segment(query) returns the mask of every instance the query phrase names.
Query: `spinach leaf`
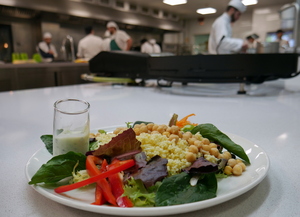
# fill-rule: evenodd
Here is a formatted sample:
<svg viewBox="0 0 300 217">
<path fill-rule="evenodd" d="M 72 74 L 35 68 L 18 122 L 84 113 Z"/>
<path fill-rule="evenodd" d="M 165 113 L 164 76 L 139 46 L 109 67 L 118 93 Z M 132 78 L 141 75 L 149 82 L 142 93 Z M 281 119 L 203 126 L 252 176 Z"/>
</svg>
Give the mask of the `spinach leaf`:
<svg viewBox="0 0 300 217">
<path fill-rule="evenodd" d="M 196 186 L 190 186 L 190 180 L 192 176 L 184 172 L 164 179 L 158 190 L 156 194 L 155 205 L 158 206 L 165 206 L 182 204 L 195 202 L 204 200 L 216 197 L 217 187 L 217 180 L 215 174 L 213 173 L 203 175 L 203 178 L 197 182 Z"/>
<path fill-rule="evenodd" d="M 52 184 L 57 182 L 67 177 L 71 176 L 75 166 L 76 165 L 75 171 L 81 170 L 85 170 L 85 166 L 86 156 L 80 153 L 70 152 L 67 153 L 62 155 L 60 155 L 56 156 L 51 159 L 45 164 L 43 164 L 31 179 L 31 181 L 27 184 L 35 184 L 39 183 Z"/>
<path fill-rule="evenodd" d="M 46 148 L 51 155 L 53 155 L 53 136 L 51 135 L 42 135 L 40 138 L 43 142 L 44 143 Z"/>
<path fill-rule="evenodd" d="M 144 123 L 146 125 L 150 123 L 154 123 L 153 122 L 139 121 L 135 121 L 132 126 L 134 127 L 135 125 Z"/>
<path fill-rule="evenodd" d="M 234 154 L 236 155 L 250 164 L 250 161 L 248 157 L 243 148 L 239 145 L 233 142 L 227 135 L 223 133 L 216 127 L 212 124 L 206 123 L 208 124 L 201 124 L 195 127 L 191 132 L 192 134 L 196 134 L 198 132 L 204 137 L 208 139 L 213 142 L 215 142 Z"/>
</svg>

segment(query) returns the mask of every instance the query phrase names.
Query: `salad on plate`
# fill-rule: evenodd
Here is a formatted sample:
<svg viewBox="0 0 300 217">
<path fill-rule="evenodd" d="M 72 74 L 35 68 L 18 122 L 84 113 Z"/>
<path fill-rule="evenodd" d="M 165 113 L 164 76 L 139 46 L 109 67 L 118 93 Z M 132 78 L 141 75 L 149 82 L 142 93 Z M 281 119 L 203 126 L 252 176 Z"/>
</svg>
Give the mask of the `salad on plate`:
<svg viewBox="0 0 300 217">
<path fill-rule="evenodd" d="M 117 128 L 112 132 L 107 132 L 100 130 L 96 133 L 91 133 L 89 150 L 85 155 L 71 151 L 65 154 L 52 157 L 48 162 L 42 165 L 38 171 L 34 174 L 29 182 L 30 185 L 38 185 L 45 188 L 53 188 L 55 193 L 63 195 L 72 190 L 89 191 L 93 188 L 94 194 L 94 200 L 93 205 L 97 206 L 106 205 L 118 207 L 156 207 L 176 205 L 201 201 L 217 197 L 218 185 L 218 180 L 225 179 L 230 176 L 242 176 L 250 162 L 249 158 L 242 147 L 234 142 L 225 134 L 212 124 L 199 124 L 193 123 L 188 120 L 194 113 L 179 120 L 175 113 L 168 124 L 156 124 L 152 122 L 138 121 Z M 52 135 L 44 135 L 40 137 L 45 144 L 48 151 L 52 154 Z"/>
</svg>

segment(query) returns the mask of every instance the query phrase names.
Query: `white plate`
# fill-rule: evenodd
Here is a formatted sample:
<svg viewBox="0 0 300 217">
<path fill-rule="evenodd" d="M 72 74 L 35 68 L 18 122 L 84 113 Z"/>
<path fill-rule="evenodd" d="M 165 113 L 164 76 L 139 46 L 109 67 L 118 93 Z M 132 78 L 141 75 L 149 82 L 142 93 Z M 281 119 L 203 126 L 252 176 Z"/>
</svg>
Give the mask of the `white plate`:
<svg viewBox="0 0 300 217">
<path fill-rule="evenodd" d="M 237 177 L 234 176 L 219 180 L 218 185 L 217 197 L 203 201 L 180 205 L 168 206 L 163 207 L 133 208 L 124 208 L 108 206 L 102 206 L 90 205 L 90 203 L 94 202 L 94 189 L 86 190 L 75 190 L 62 194 L 55 193 L 52 189 L 48 189 L 37 186 L 32 186 L 35 190 L 44 196 L 52 200 L 65 205 L 79 209 L 97 213 L 114 215 L 129 216 L 156 216 L 169 215 L 189 212 L 202 209 L 216 205 L 234 198 L 250 190 L 262 181 L 265 177 L 269 168 L 269 160 L 267 154 L 257 145 L 239 136 L 233 135 L 235 134 L 226 133 L 234 142 L 242 146 L 250 159 L 251 165 L 247 167 L 245 172 L 241 176 Z M 46 149 L 45 147 L 39 150 L 31 157 L 26 165 L 26 175 L 29 181 L 37 170 L 52 157 Z M 107 131 L 113 131 L 114 127 L 110 127 L 103 129 Z"/>
</svg>

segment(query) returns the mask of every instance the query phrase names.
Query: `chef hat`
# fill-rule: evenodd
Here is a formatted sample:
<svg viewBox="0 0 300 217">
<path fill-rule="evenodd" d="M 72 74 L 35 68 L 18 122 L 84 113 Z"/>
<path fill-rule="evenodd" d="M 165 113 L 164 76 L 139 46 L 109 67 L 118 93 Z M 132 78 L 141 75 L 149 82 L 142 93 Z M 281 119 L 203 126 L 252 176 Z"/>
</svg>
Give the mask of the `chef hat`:
<svg viewBox="0 0 300 217">
<path fill-rule="evenodd" d="M 235 8 L 242 13 L 244 13 L 246 11 L 246 7 L 242 2 L 241 0 L 231 0 L 228 5 L 229 6 L 231 6 Z"/>
<path fill-rule="evenodd" d="M 110 21 L 108 22 L 106 27 L 108 28 L 113 27 L 117 29 L 118 29 L 118 25 L 114 22 L 112 21 Z"/>
<path fill-rule="evenodd" d="M 48 32 L 45 32 L 43 36 L 43 38 L 52 38 L 52 34 Z"/>
</svg>

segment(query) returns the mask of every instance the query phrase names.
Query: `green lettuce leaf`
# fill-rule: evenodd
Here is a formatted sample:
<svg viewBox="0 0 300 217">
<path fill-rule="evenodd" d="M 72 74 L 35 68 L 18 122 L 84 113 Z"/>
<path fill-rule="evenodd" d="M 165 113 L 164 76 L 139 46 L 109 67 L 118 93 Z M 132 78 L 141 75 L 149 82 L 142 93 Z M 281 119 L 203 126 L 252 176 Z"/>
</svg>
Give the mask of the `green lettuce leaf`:
<svg viewBox="0 0 300 217">
<path fill-rule="evenodd" d="M 124 196 L 128 196 L 130 199 L 134 204 L 134 206 L 141 207 L 150 207 L 154 206 L 155 202 L 155 191 L 147 190 L 144 185 L 142 181 L 139 179 L 135 180 L 134 178 L 130 178 L 124 188 Z"/>
</svg>

